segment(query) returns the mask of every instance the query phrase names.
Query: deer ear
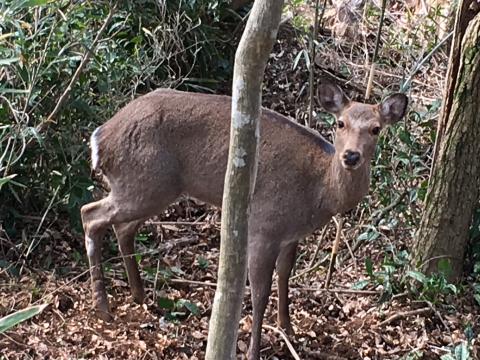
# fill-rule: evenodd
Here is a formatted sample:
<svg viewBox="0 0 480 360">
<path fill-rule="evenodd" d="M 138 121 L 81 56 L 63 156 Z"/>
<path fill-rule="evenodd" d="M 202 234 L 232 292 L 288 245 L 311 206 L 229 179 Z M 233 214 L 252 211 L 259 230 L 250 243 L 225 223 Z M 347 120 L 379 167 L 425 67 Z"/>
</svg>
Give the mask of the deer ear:
<svg viewBox="0 0 480 360">
<path fill-rule="evenodd" d="M 381 103 L 379 107 L 382 119 L 387 124 L 391 124 L 395 123 L 401 119 L 405 115 L 408 103 L 408 99 L 406 95 L 401 93 L 397 93 L 388 97 Z"/>
<path fill-rule="evenodd" d="M 339 114 L 345 107 L 349 103 L 349 99 L 345 96 L 342 90 L 336 85 L 326 80 L 322 80 L 319 85 L 317 92 L 317 96 L 320 103 L 323 108 L 328 112 L 335 114 Z"/>
</svg>

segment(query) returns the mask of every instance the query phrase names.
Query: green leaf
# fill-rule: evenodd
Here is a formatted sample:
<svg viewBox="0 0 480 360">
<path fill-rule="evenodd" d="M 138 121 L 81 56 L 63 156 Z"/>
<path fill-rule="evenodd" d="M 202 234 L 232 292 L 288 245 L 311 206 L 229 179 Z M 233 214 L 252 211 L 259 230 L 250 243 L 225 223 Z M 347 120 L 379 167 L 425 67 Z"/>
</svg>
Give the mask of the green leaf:
<svg viewBox="0 0 480 360">
<path fill-rule="evenodd" d="M 11 64 L 20 60 L 20 58 L 18 57 L 14 57 L 10 58 L 0 59 L 0 66 L 10 65 Z"/>
<path fill-rule="evenodd" d="M 157 301 L 158 306 L 163 309 L 171 310 L 175 309 L 175 301 L 168 298 L 165 298 L 161 297 L 163 298 L 158 298 Z"/>
<path fill-rule="evenodd" d="M 0 94 L 10 93 L 11 94 L 26 94 L 30 91 L 28 90 L 21 89 L 3 88 L 4 87 L 0 88 Z"/>
<path fill-rule="evenodd" d="M 469 351 L 466 343 L 464 342 L 462 342 L 462 343 L 456 346 L 454 351 L 456 360 L 469 360 Z"/>
<path fill-rule="evenodd" d="M 1 318 L 0 319 L 0 334 L 3 333 L 9 329 L 26 320 L 41 313 L 49 304 L 40 305 L 32 306 Z"/>
<path fill-rule="evenodd" d="M 43 140 L 37 129 L 34 127 L 29 127 L 25 130 L 27 130 L 27 134 L 28 133 L 35 138 L 40 146 L 43 147 Z"/>
<path fill-rule="evenodd" d="M 23 0 L 25 1 L 21 1 L 17 6 L 17 8 L 24 8 L 37 6 L 41 6 L 46 5 L 55 1 L 58 1 L 56 0 Z"/>
<path fill-rule="evenodd" d="M 422 273 L 418 271 L 408 271 L 407 270 L 406 275 L 418 281 L 423 284 L 425 284 L 427 281 L 428 280 L 426 276 Z"/>
<path fill-rule="evenodd" d="M 457 360 L 453 357 L 451 356 L 453 355 L 447 354 L 443 355 L 439 358 L 442 360 Z"/>
<path fill-rule="evenodd" d="M 376 230 L 369 230 L 363 233 L 358 236 L 357 241 L 361 241 L 365 240 L 370 241 L 376 240 L 380 235 Z"/>
<path fill-rule="evenodd" d="M 450 260 L 446 259 L 440 259 L 437 266 L 440 273 L 447 277 L 451 273 L 452 269 L 451 267 Z"/>
<path fill-rule="evenodd" d="M 366 271 L 369 276 L 372 277 L 373 275 L 373 263 L 371 259 L 372 258 L 367 257 L 365 260 Z"/>
<path fill-rule="evenodd" d="M 185 272 L 178 267 L 174 266 L 170 268 L 171 272 L 177 275 L 185 275 Z"/>
<path fill-rule="evenodd" d="M 446 287 L 448 289 L 455 295 L 456 295 L 458 291 L 456 286 L 453 284 L 447 284 Z"/>
<path fill-rule="evenodd" d="M 367 279 L 363 280 L 361 280 L 355 283 L 352 287 L 352 289 L 358 290 L 362 290 L 363 289 L 368 285 L 370 281 Z"/>
<path fill-rule="evenodd" d="M 3 185 L 7 184 L 9 182 L 14 178 L 15 178 L 17 174 L 13 174 L 2 178 L 0 178 L 0 190 L 2 189 Z"/>
<path fill-rule="evenodd" d="M 476 293 L 478 294 L 474 294 L 474 298 L 478 305 L 480 306 L 480 294 Z"/>
<path fill-rule="evenodd" d="M 202 256 L 199 256 L 197 259 L 198 266 L 202 269 L 204 269 L 208 268 L 209 264 L 209 260 Z"/>
<path fill-rule="evenodd" d="M 177 301 L 177 308 L 185 307 L 188 310 L 195 316 L 199 314 L 199 309 L 197 305 L 187 300 L 182 300 L 184 299 Z"/>
</svg>

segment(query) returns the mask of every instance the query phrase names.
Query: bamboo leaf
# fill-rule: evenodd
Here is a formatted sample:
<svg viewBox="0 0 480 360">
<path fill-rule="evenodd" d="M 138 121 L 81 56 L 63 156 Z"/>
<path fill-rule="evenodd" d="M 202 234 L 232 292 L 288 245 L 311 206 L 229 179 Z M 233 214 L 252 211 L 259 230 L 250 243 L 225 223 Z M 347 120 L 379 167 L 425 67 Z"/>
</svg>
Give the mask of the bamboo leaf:
<svg viewBox="0 0 480 360">
<path fill-rule="evenodd" d="M 9 329 L 28 319 L 41 313 L 49 304 L 43 304 L 41 305 L 32 306 L 1 318 L 0 319 L 0 334 L 3 333 Z"/>
<path fill-rule="evenodd" d="M 18 57 L 14 57 L 10 58 L 0 59 L 0 66 L 4 66 L 9 65 L 13 63 L 17 62 L 21 59 Z"/>
<path fill-rule="evenodd" d="M 57 0 L 23 0 L 25 1 L 20 1 L 18 5 L 17 4 L 17 8 L 24 8 L 37 6 L 41 6 L 46 5 L 55 1 Z"/>
</svg>

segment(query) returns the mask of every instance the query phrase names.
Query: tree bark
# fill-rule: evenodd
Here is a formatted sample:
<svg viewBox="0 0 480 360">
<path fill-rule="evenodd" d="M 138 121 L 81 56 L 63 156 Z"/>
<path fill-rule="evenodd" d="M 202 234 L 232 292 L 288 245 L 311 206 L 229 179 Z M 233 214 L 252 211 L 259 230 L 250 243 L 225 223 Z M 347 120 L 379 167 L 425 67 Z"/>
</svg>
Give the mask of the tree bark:
<svg viewBox="0 0 480 360">
<path fill-rule="evenodd" d="M 437 133 L 435 141 L 432 166 L 431 168 L 430 177 L 432 176 L 434 170 L 439 148 L 449 119 L 456 86 L 457 75 L 459 71 L 461 56 L 462 40 L 465 34 L 466 29 L 469 23 L 473 18 L 476 12 L 474 8 L 471 8 L 473 1 L 471 0 L 464 0 L 458 5 L 454 27 L 454 34 L 450 53 L 449 64 L 447 71 L 447 82 L 443 96 L 443 101 L 441 115 L 437 127 Z"/>
<path fill-rule="evenodd" d="M 441 259 L 448 259 L 452 271 L 448 274 L 449 280 L 457 280 L 462 274 L 465 251 L 469 237 L 469 229 L 474 211 L 478 203 L 480 182 L 480 160 L 478 156 L 480 152 L 480 117 L 480 46 L 480 14 L 474 0 L 463 0 L 459 6 L 456 17 L 455 34 L 448 74 L 448 88 L 453 89 L 445 93 L 444 100 L 442 122 L 439 126 L 437 159 L 431 177 L 423 215 L 417 236 L 417 242 L 414 249 L 414 263 L 428 273 L 439 271 L 438 265 Z"/>
<path fill-rule="evenodd" d="M 232 106 L 229 155 L 226 174 L 222 209 L 221 244 L 218 280 L 211 317 L 206 354 L 206 360 L 235 359 L 238 327 L 246 279 L 249 204 L 255 183 L 260 125 L 261 90 L 263 76 L 268 57 L 275 41 L 283 7 L 283 0 L 256 0 L 254 4 L 243 35 L 236 53 L 233 82 Z"/>
<path fill-rule="evenodd" d="M 231 8 L 236 11 L 237 10 L 241 9 L 241 8 L 250 3 L 254 1 L 252 0 L 232 0 L 231 3 Z"/>
</svg>

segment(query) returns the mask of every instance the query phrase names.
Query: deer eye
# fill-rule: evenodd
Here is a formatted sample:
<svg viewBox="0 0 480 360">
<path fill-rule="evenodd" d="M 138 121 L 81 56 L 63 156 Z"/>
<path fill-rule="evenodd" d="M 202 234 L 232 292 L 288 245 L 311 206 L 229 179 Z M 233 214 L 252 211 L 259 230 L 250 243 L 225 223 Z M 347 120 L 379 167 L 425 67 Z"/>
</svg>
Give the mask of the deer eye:
<svg viewBox="0 0 480 360">
<path fill-rule="evenodd" d="M 373 135 L 378 135 L 380 132 L 381 128 L 377 126 L 378 127 L 374 127 L 371 131 Z"/>
<path fill-rule="evenodd" d="M 343 121 L 338 121 L 337 123 L 337 127 L 340 128 L 340 129 L 345 127 L 345 125 Z"/>
</svg>

